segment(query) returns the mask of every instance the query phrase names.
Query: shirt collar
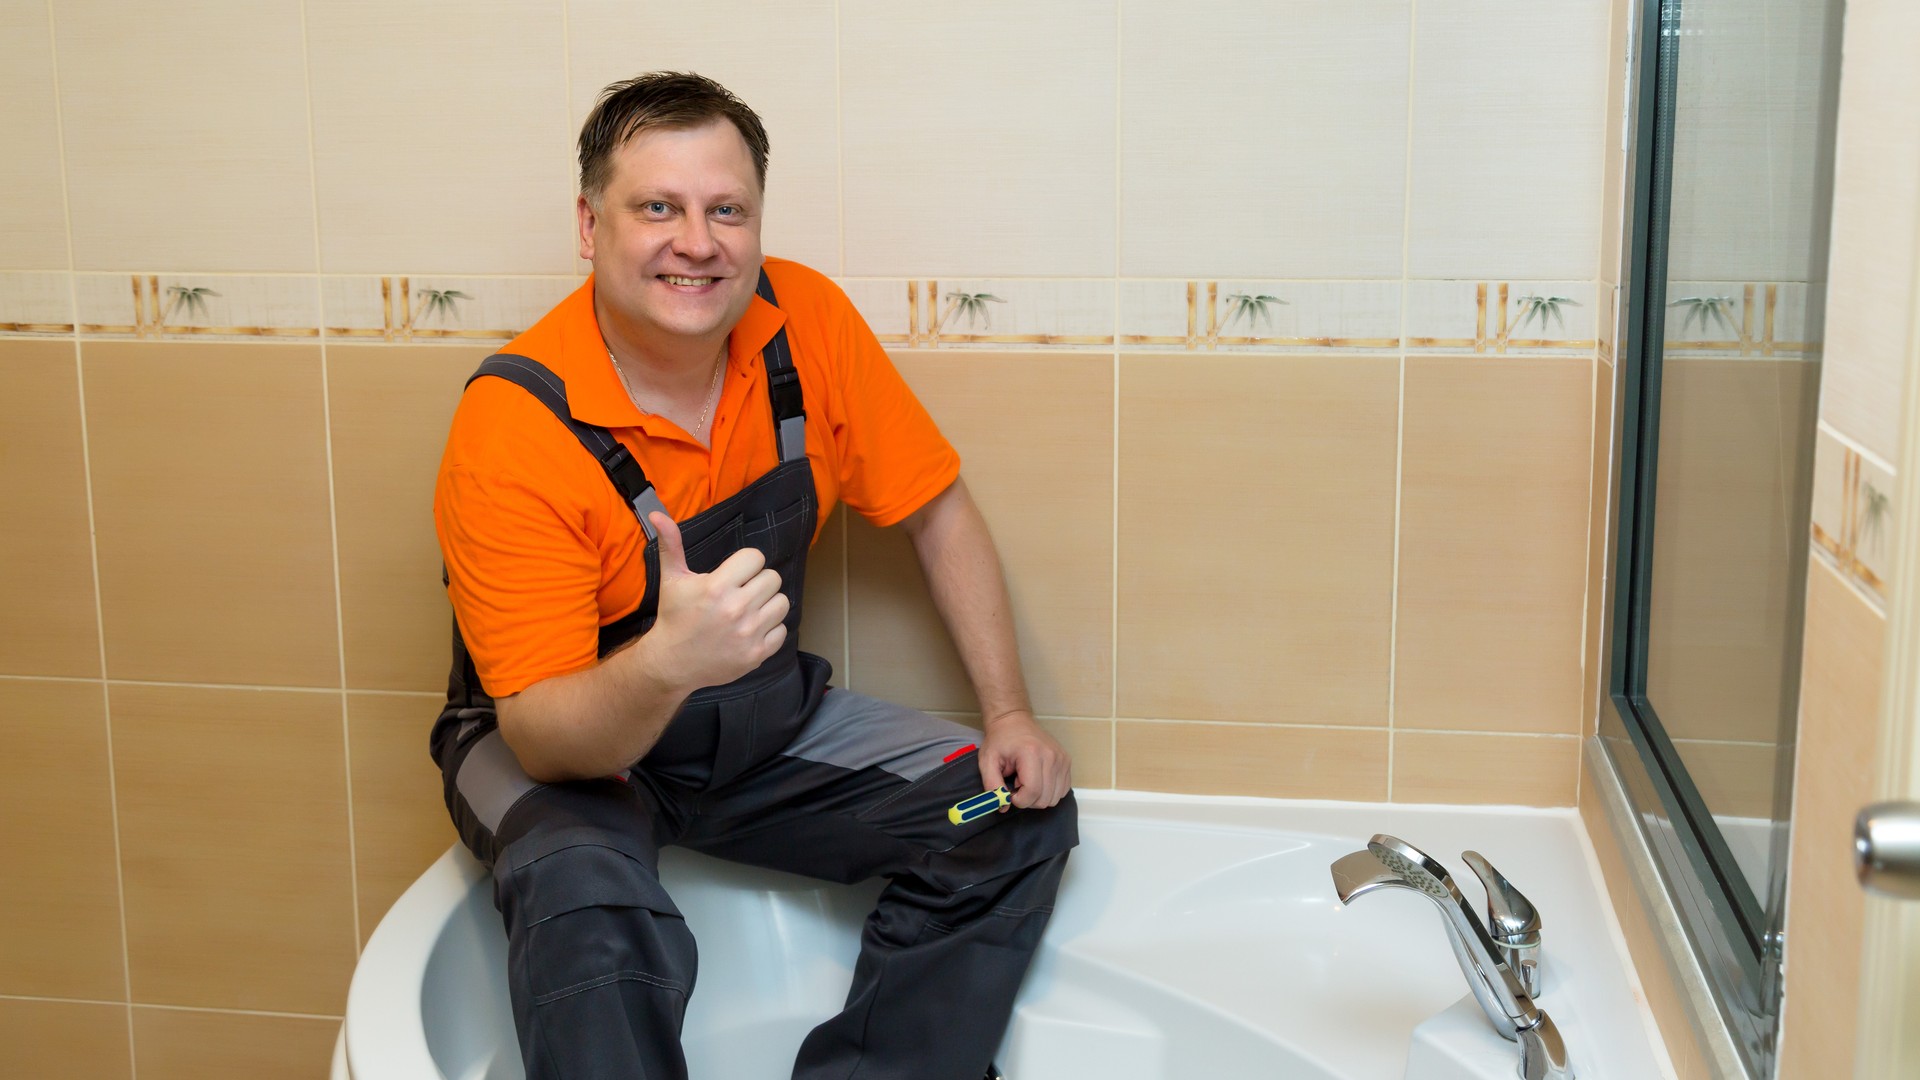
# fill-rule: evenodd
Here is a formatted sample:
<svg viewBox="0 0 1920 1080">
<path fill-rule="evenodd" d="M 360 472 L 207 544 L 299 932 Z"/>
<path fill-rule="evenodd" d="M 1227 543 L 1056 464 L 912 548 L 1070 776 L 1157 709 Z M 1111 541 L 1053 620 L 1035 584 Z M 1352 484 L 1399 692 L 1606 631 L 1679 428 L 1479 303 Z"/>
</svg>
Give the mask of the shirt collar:
<svg viewBox="0 0 1920 1080">
<path fill-rule="evenodd" d="M 570 413 L 576 420 L 608 428 L 641 426 L 644 417 L 629 395 L 610 359 L 594 310 L 594 280 L 591 274 L 582 286 L 561 302 L 561 377 L 565 381 Z M 728 339 L 728 370 L 742 374 L 751 371 L 762 351 L 786 322 L 785 313 L 756 293 Z"/>
</svg>

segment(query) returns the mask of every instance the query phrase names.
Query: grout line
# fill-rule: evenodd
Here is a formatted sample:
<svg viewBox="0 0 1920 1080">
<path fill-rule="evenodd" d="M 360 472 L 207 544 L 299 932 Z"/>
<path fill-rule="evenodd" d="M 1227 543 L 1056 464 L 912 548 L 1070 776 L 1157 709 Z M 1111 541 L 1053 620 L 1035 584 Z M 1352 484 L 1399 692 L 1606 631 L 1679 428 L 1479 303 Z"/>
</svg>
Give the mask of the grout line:
<svg viewBox="0 0 1920 1080">
<path fill-rule="evenodd" d="M 83 998 L 70 998 L 29 995 L 0 994 L 0 1001 L 15 1001 L 62 1004 L 101 1005 L 128 1008 L 142 1008 L 178 1012 L 320 1020 L 338 1022 L 344 1020 L 343 1016 L 334 1015 L 196 1006 L 185 1006 L 155 1003 L 134 1003 Z"/>
<path fill-rule="evenodd" d="M 842 35 L 840 1 L 834 0 L 834 57 L 836 104 L 836 199 L 839 269 L 843 276 L 846 269 L 846 203 L 845 194 L 843 77 L 841 43 Z"/>
<path fill-rule="evenodd" d="M 1393 802 L 1396 741 L 1399 583 L 1403 492 L 1408 325 L 1410 301 L 1411 200 L 1413 183 L 1414 120 L 1418 0 L 1410 0 L 1403 177 L 1402 266 L 1400 278 L 1400 348 L 1398 368 L 1393 544 L 1390 592 L 1387 721 L 1386 801 Z"/>
<path fill-rule="evenodd" d="M 1598 415 L 1599 399 L 1600 357 L 1597 349 L 1590 368 L 1588 482 L 1586 542 L 1583 563 L 1583 599 L 1581 625 L 1580 665 L 1582 675 L 1578 705 L 1578 717 L 1582 736 L 1589 734 L 1587 715 L 1590 704 L 1594 710 L 1594 733 L 1597 733 L 1599 689 L 1598 665 L 1597 661 L 1599 642 L 1588 638 L 1595 606 L 1598 602 L 1594 595 L 1594 541 L 1596 524 L 1594 510 L 1597 494 L 1593 480 L 1595 457 L 1599 452 L 1599 433 L 1594 428 L 1594 417 Z M 1595 693 L 1590 701 L 1586 692 L 1586 674 L 1590 663 L 1595 669 Z M 1575 770 L 1575 798 L 1577 806 L 1583 770 Z"/>
<path fill-rule="evenodd" d="M 57 145 L 59 156 L 68 263 L 67 281 L 73 321 L 74 364 L 87 514 L 106 757 L 106 768 L 113 841 L 116 892 L 125 1002 L 106 1003 L 125 1007 L 129 1057 L 129 1080 L 137 1080 L 134 1047 L 130 945 L 127 924 L 125 875 L 111 709 L 111 694 L 106 680 L 107 656 L 89 429 L 86 411 L 86 391 L 76 276 L 70 268 L 74 262 L 73 226 L 64 134 L 64 109 L 61 104 L 56 21 L 52 0 L 47 0 L 50 67 L 53 79 Z"/>
<path fill-rule="evenodd" d="M 1112 430 L 1111 537 L 1109 713 L 1109 777 L 1111 786 L 1118 787 L 1120 766 L 1118 750 L 1118 689 L 1121 676 L 1119 652 L 1120 474 L 1121 321 L 1120 273 L 1123 268 L 1123 170 L 1124 117 L 1122 88 L 1124 65 L 1124 10 L 1121 0 L 1115 0 L 1116 38 L 1114 96 L 1115 111 L 1114 202 L 1115 235 L 1112 292 L 1112 333 L 1115 346 L 1112 363 Z"/>
<path fill-rule="evenodd" d="M 1348 731 L 1394 734 L 1389 728 L 1379 725 L 1364 725 L 1224 720 L 1203 720 L 1155 717 L 1118 717 L 1117 722 L 1138 724 L 1187 725 L 1265 729 Z M 1397 733 L 1415 735 L 1502 737 L 1555 740 L 1582 738 L 1577 732 L 1541 732 L 1419 728 Z M 1069 716 L 1045 717 L 1062 720 L 1091 718 Z"/>
<path fill-rule="evenodd" d="M 344 624 L 334 451 L 333 447 L 327 338 L 323 332 L 320 342 L 320 381 L 325 459 L 328 479 L 329 522 L 335 604 L 337 653 L 339 674 L 338 697 L 341 724 L 347 848 L 354 945 L 357 957 L 362 947 L 358 862 L 354 815 L 353 778 L 344 635 Z M 301 9 L 303 77 L 305 85 L 310 192 L 312 198 L 313 246 L 316 268 L 322 267 L 321 214 L 318 202 L 317 161 L 314 140 L 310 47 L 307 25 L 307 3 L 302 0 Z M 314 278 L 317 309 L 323 329 L 326 324 L 323 290 L 317 273 Z"/>
</svg>

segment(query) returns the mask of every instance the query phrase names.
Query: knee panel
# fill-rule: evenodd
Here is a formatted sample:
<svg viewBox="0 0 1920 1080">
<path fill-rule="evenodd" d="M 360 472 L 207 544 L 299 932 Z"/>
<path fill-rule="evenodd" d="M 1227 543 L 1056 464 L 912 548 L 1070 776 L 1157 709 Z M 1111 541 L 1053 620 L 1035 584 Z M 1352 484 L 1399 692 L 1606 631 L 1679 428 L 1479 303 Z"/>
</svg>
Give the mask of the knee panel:
<svg viewBox="0 0 1920 1080">
<path fill-rule="evenodd" d="M 509 932 L 509 964 L 523 979 L 530 1004 L 539 1008 L 577 994 L 626 983 L 639 984 L 616 989 L 622 995 L 650 986 L 677 998 L 681 1011 L 694 986 L 698 958 L 693 938 L 680 913 L 660 885 L 653 867 L 628 851 L 608 843 L 579 839 L 521 859 L 502 859 L 495 872 L 498 895 Z"/>
</svg>

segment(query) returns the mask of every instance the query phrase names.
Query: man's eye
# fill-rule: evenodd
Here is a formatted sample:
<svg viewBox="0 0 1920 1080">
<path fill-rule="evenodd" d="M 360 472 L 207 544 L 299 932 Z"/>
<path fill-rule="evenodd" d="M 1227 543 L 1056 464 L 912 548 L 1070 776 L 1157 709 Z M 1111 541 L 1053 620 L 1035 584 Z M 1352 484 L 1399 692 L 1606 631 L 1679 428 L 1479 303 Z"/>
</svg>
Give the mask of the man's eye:
<svg viewBox="0 0 1920 1080">
<path fill-rule="evenodd" d="M 652 201 L 643 205 L 643 210 L 650 215 L 664 215 L 669 212 L 669 206 L 663 202 L 657 201 Z"/>
<path fill-rule="evenodd" d="M 738 207 L 729 205 L 716 208 L 715 213 L 723 217 L 738 216 L 740 212 Z"/>
</svg>

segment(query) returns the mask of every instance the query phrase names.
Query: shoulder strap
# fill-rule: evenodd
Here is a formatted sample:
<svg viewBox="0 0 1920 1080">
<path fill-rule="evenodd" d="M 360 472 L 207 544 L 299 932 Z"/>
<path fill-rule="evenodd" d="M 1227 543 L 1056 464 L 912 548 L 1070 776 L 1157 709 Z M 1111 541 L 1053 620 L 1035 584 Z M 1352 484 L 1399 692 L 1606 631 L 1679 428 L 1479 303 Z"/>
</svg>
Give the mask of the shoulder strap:
<svg viewBox="0 0 1920 1080">
<path fill-rule="evenodd" d="M 767 369 L 769 396 L 776 430 L 779 459 L 784 462 L 805 456 L 805 423 L 803 395 L 785 329 L 782 324 L 762 354 Z M 770 279 L 762 269 L 756 291 L 768 303 L 777 305 Z"/>
</svg>

